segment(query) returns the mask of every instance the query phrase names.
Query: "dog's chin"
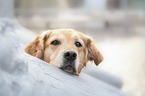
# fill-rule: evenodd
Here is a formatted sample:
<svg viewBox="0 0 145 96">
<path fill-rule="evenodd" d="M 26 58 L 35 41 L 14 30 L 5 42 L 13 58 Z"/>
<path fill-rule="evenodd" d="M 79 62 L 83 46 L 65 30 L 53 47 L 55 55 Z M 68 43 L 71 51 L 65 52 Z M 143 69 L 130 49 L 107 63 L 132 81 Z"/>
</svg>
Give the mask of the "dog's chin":
<svg viewBox="0 0 145 96">
<path fill-rule="evenodd" d="M 74 70 L 72 66 L 68 65 L 69 66 L 65 66 L 61 69 L 69 73 L 73 74 L 74 72 Z"/>
<path fill-rule="evenodd" d="M 66 65 L 60 68 L 61 69 L 66 72 L 70 73 L 71 74 L 78 75 L 76 72 L 75 68 L 71 65 L 67 64 L 69 65 Z"/>
</svg>

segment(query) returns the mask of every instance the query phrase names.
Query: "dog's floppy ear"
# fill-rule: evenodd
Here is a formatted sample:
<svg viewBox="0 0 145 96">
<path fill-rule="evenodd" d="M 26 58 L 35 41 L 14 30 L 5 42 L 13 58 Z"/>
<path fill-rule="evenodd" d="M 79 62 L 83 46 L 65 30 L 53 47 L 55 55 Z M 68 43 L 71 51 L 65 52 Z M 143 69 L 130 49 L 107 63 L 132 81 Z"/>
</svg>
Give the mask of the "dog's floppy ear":
<svg viewBox="0 0 145 96">
<path fill-rule="evenodd" d="M 50 33 L 51 32 L 48 31 L 44 32 L 35 38 L 35 40 L 30 43 L 25 49 L 25 51 L 29 54 L 38 58 L 43 59 L 45 47 L 45 42 L 48 38 L 50 34 Z"/>
<path fill-rule="evenodd" d="M 93 62 L 97 65 L 100 65 L 98 64 L 104 60 L 102 59 L 104 59 L 102 55 L 96 47 L 94 41 L 89 37 L 87 37 L 86 44 L 88 52 L 88 55 L 87 56 L 88 60 L 92 61 L 93 60 L 95 61 Z"/>
</svg>

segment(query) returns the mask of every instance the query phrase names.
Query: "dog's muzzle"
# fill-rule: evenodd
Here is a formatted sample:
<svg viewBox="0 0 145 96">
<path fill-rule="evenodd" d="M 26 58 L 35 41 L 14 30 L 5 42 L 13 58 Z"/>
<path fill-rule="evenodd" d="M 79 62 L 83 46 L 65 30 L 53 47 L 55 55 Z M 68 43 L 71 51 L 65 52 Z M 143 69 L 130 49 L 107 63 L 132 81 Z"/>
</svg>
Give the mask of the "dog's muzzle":
<svg viewBox="0 0 145 96">
<path fill-rule="evenodd" d="M 76 52 L 71 50 L 67 50 L 66 52 L 65 50 L 64 57 L 64 63 L 61 69 L 65 71 L 73 74 L 76 73 L 75 65 L 75 61 L 77 57 L 77 53 Z"/>
</svg>

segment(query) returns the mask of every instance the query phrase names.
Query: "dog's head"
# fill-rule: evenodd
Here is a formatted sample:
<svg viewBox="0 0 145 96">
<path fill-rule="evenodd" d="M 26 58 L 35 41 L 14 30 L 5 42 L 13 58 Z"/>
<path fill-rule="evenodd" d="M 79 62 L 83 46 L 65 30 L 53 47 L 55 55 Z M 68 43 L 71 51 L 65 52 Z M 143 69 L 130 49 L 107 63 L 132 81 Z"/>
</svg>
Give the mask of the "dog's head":
<svg viewBox="0 0 145 96">
<path fill-rule="evenodd" d="M 74 74 L 78 75 L 81 71 L 84 66 L 86 66 L 86 64 L 90 59 L 90 61 L 94 60 L 94 62 L 97 66 L 102 60 L 103 62 L 103 57 L 96 47 L 94 43 L 91 38 L 85 35 L 84 34 L 71 29 L 60 29 L 56 30 L 51 30 L 44 32 L 40 35 L 36 37 L 36 39 L 28 45 L 25 49 L 25 51 L 29 54 L 33 56 L 35 56 L 43 60 L 68 72 Z"/>
</svg>

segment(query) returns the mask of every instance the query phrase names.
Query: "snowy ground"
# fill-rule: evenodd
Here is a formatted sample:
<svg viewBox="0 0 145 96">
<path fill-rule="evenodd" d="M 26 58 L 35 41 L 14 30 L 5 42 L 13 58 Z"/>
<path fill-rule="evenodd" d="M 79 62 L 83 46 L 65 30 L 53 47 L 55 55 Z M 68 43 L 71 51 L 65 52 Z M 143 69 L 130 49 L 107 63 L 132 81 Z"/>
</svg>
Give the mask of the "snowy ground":
<svg viewBox="0 0 145 96">
<path fill-rule="evenodd" d="M 14 20 L 5 19 L 1 19 L 0 22 L 0 47 L 1 45 L 0 52 L 0 84 L 0 96 L 128 96 L 127 94 L 122 92 L 120 88 L 122 86 L 122 82 L 117 78 L 94 67 L 90 70 L 91 65 L 84 69 L 80 76 L 80 77 L 72 75 L 69 74 L 41 60 L 31 56 L 27 54 L 23 51 L 25 45 L 32 40 L 35 36 L 36 35 L 29 32 L 29 31 L 23 28 Z"/>
</svg>

